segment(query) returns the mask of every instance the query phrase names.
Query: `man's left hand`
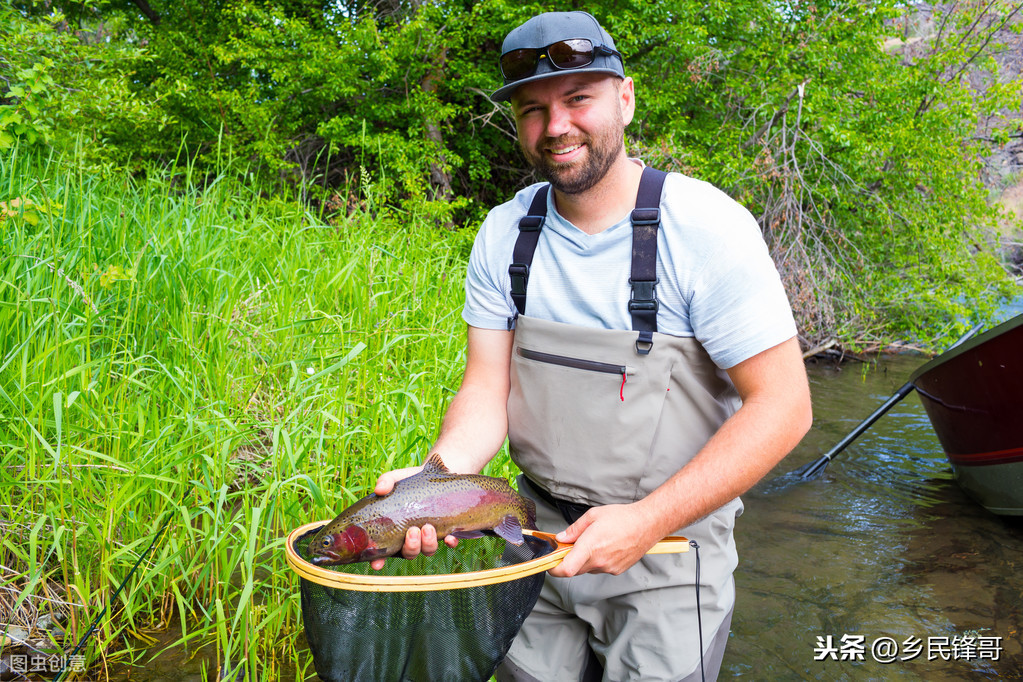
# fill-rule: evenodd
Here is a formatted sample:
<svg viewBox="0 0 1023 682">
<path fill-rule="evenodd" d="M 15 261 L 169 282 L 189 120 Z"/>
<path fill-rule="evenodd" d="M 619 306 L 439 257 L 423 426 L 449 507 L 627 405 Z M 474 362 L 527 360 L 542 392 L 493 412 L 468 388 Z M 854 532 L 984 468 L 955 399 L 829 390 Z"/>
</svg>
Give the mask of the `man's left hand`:
<svg viewBox="0 0 1023 682">
<path fill-rule="evenodd" d="M 638 503 L 593 507 L 574 523 L 557 535 L 558 542 L 575 543 L 563 562 L 548 572 L 555 577 L 569 577 L 585 573 L 607 573 L 617 575 L 622 573 L 634 564 L 655 544 L 662 539 L 650 514 Z"/>
</svg>

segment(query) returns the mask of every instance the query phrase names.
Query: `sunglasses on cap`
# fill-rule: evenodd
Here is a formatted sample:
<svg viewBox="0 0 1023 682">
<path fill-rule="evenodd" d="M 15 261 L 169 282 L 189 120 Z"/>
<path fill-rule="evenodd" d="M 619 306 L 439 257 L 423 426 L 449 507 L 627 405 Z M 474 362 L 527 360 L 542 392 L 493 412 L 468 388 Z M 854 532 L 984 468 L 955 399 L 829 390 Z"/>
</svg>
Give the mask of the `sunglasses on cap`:
<svg viewBox="0 0 1023 682">
<path fill-rule="evenodd" d="M 560 70 L 569 70 L 582 68 L 591 65 L 598 56 L 617 56 L 621 60 L 621 54 L 615 50 L 602 45 L 594 46 L 590 39 L 569 39 L 556 42 L 543 48 L 523 48 L 509 51 L 501 55 L 500 62 L 501 71 L 506 81 L 512 82 L 526 78 L 535 74 L 541 59 L 546 56 L 553 67 Z"/>
</svg>

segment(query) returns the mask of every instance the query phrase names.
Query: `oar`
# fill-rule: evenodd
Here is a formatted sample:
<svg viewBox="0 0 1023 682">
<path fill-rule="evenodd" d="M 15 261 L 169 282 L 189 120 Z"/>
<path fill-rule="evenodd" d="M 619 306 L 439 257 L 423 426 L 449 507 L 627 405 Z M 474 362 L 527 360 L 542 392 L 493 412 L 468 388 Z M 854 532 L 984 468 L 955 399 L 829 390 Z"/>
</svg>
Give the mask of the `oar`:
<svg viewBox="0 0 1023 682">
<path fill-rule="evenodd" d="M 796 476 L 806 480 L 817 477 L 826 469 L 832 458 L 843 450 L 895 405 L 907 396 L 915 387 L 912 382 L 908 382 L 902 386 L 869 416 L 857 426 L 827 453 L 818 459 L 791 472 L 790 477 Z M 973 336 L 984 325 L 977 325 L 961 337 L 945 351 L 946 353 L 963 343 Z"/>
</svg>

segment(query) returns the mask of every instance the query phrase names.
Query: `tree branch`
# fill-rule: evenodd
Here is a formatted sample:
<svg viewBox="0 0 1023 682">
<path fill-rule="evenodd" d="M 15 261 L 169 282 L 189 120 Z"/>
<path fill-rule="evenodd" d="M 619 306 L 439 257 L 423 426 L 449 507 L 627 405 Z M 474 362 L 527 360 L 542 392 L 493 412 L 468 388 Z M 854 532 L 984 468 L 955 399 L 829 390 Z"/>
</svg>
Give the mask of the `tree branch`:
<svg viewBox="0 0 1023 682">
<path fill-rule="evenodd" d="M 154 26 L 160 25 L 161 18 L 159 14 L 154 11 L 146 0 L 132 0 L 133 3 Z"/>
<path fill-rule="evenodd" d="M 989 31 L 981 44 L 967 60 L 961 65 L 959 69 L 946 80 L 946 82 L 951 82 L 969 66 L 988 46 L 997 33 L 1018 13 L 1023 9 L 1023 3 L 1015 7 L 1008 15 L 1004 16 L 998 26 Z"/>
<path fill-rule="evenodd" d="M 802 94 L 805 86 L 809 81 L 809 78 L 795 87 L 784 103 L 774 114 L 769 121 L 764 124 L 754 133 L 750 139 L 743 143 L 742 148 L 747 149 L 752 146 L 777 123 L 780 118 L 787 113 L 792 100 L 799 95 L 802 102 Z"/>
</svg>

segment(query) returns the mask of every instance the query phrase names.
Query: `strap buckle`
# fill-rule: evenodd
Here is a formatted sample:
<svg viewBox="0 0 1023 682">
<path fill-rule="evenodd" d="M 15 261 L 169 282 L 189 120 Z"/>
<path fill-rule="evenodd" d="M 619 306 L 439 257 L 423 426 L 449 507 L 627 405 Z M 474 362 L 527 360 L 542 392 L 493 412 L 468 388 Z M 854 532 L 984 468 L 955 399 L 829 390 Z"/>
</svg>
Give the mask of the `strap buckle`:
<svg viewBox="0 0 1023 682">
<path fill-rule="evenodd" d="M 526 215 L 521 218 L 519 222 L 519 230 L 523 232 L 539 232 L 544 224 L 547 216 L 539 215 Z"/>
<path fill-rule="evenodd" d="M 629 282 L 632 288 L 632 296 L 628 304 L 628 309 L 630 312 L 639 311 L 651 311 L 656 312 L 659 306 L 655 293 L 655 288 L 659 280 L 635 280 L 630 277 Z"/>
<path fill-rule="evenodd" d="M 514 263 L 509 266 L 508 270 L 511 280 L 511 292 L 513 296 L 526 295 L 526 284 L 529 274 L 529 266 L 522 263 Z"/>
<path fill-rule="evenodd" d="M 660 208 L 637 208 L 632 211 L 631 218 L 632 225 L 651 225 L 660 223 Z"/>
<path fill-rule="evenodd" d="M 647 300 L 631 299 L 628 304 L 628 310 L 631 312 L 641 312 L 648 311 L 657 312 L 659 308 L 658 300 Z"/>
</svg>

